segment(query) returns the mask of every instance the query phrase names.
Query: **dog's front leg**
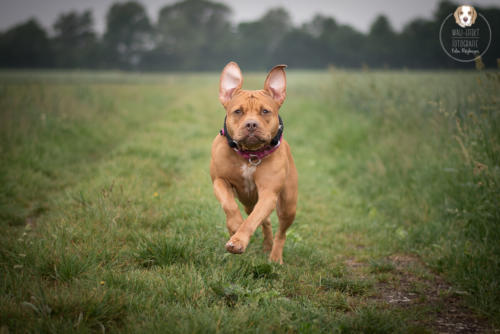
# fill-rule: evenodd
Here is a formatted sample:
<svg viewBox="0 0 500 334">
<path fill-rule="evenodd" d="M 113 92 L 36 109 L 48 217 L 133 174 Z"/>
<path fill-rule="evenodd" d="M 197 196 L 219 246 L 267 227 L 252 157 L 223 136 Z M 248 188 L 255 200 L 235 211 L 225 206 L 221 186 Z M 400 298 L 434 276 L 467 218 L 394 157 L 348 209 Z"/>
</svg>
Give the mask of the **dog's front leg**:
<svg viewBox="0 0 500 334">
<path fill-rule="evenodd" d="M 234 195 L 232 188 L 229 183 L 222 179 L 219 178 L 214 180 L 213 184 L 214 192 L 216 197 L 219 201 L 226 215 L 226 224 L 229 232 L 231 236 L 234 235 L 242 223 L 243 219 L 241 213 L 235 200 Z"/>
<path fill-rule="evenodd" d="M 270 215 L 276 206 L 278 196 L 275 191 L 267 190 L 263 190 L 258 193 L 259 199 L 251 213 L 235 233 L 226 244 L 226 250 L 232 253 L 239 254 L 244 252 L 249 242 L 251 236 L 262 222 L 264 220 Z"/>
</svg>

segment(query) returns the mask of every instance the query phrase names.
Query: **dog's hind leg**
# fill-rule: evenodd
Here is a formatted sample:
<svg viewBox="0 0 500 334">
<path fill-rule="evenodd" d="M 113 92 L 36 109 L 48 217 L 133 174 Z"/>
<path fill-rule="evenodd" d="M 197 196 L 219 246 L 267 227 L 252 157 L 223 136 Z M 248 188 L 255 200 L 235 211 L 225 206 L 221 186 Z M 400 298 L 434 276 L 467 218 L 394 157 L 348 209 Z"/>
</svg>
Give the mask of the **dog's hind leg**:
<svg viewBox="0 0 500 334">
<path fill-rule="evenodd" d="M 286 232 L 293 222 L 295 218 L 297 199 L 297 191 L 296 174 L 295 170 L 291 177 L 296 181 L 287 183 L 284 188 L 277 201 L 276 210 L 279 221 L 279 227 L 275 235 L 271 252 L 269 256 L 270 261 L 283 264 L 282 254 L 286 238 Z"/>
<path fill-rule="evenodd" d="M 279 222 L 279 226 L 278 230 L 275 235 L 273 244 L 272 245 L 272 249 L 269 258 L 272 262 L 276 262 L 282 264 L 283 264 L 282 253 L 283 255 L 283 250 L 286 238 L 286 232 L 292 223 L 295 217 L 295 213 L 291 214 L 287 212 L 284 212 L 281 214 L 278 213 Z"/>
</svg>

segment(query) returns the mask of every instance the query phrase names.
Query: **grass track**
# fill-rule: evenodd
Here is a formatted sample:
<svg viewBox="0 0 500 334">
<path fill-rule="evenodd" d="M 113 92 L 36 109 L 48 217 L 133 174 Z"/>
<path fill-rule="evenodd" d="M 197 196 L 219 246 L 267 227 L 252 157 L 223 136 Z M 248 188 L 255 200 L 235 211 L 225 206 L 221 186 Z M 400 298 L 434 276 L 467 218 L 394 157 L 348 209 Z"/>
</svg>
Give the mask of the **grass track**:
<svg viewBox="0 0 500 334">
<path fill-rule="evenodd" d="M 499 187 L 500 139 L 498 105 L 498 73 L 364 72 L 288 72 L 288 96 L 281 113 L 285 123 L 285 137 L 290 142 L 299 173 L 299 206 L 296 220 L 289 233 L 282 267 L 268 264 L 261 249 L 262 235 L 258 230 L 244 256 L 232 256 L 223 250 L 227 237 L 223 213 L 213 195 L 208 172 L 210 145 L 222 122 L 224 113 L 216 98 L 218 75 L 146 75 L 111 73 L 1 73 L 0 78 L 0 138 L 2 161 L 0 168 L 0 268 L 0 324 L 12 331 L 82 332 L 108 330 L 139 332 L 376 332 L 440 331 L 443 318 L 458 332 L 460 320 L 485 331 L 498 325 L 500 304 Z M 245 76 L 245 88 L 259 89 L 264 81 L 264 73 Z M 411 300 L 408 304 L 392 301 L 386 291 L 393 289 Z M 440 309 L 458 308 L 465 317 L 458 320 Z"/>
</svg>

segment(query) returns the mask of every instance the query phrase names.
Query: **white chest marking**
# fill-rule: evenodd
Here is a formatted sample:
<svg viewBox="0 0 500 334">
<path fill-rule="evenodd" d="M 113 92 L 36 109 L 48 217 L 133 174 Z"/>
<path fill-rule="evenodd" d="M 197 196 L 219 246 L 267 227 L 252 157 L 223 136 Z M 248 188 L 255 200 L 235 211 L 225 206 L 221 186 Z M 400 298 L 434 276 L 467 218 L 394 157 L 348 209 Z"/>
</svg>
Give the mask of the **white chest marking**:
<svg viewBox="0 0 500 334">
<path fill-rule="evenodd" d="M 255 189 L 255 185 L 253 177 L 254 171 L 255 173 L 256 166 L 250 166 L 244 163 L 241 167 L 242 176 L 244 180 L 244 186 L 245 192 L 249 193 Z"/>
</svg>

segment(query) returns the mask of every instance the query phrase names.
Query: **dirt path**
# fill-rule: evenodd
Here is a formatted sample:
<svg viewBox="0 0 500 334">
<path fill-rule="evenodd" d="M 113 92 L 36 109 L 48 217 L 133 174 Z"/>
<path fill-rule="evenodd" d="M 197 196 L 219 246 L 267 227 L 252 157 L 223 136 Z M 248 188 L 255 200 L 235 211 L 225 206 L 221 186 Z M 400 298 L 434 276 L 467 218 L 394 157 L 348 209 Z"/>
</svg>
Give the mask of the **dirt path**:
<svg viewBox="0 0 500 334">
<path fill-rule="evenodd" d="M 374 287 L 376 292 L 370 298 L 380 307 L 394 310 L 400 308 L 415 314 L 414 323 L 415 328 L 422 329 L 425 334 L 429 328 L 434 333 L 500 333 L 500 331 L 491 326 L 486 319 L 479 316 L 465 304 L 465 292 L 456 290 L 442 278 L 425 266 L 423 262 L 415 256 L 401 255 L 393 255 L 381 262 L 372 264 L 351 260 L 345 261 L 346 266 L 354 273 L 364 277 L 368 274 L 375 275 L 377 282 Z"/>
</svg>

